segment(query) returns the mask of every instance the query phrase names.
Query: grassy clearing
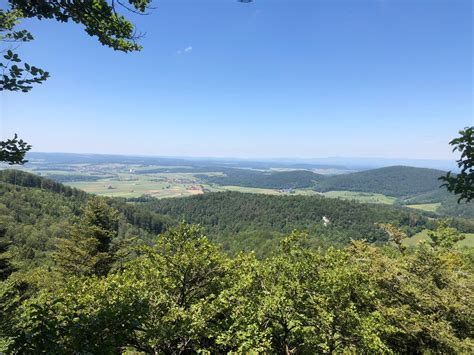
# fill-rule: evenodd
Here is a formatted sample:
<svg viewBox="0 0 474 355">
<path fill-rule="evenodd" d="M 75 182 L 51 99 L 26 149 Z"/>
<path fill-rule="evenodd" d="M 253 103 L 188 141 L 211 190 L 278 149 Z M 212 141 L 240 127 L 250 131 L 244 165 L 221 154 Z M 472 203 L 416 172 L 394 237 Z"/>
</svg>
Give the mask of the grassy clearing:
<svg viewBox="0 0 474 355">
<path fill-rule="evenodd" d="M 429 203 L 427 204 L 420 204 L 406 205 L 406 207 L 431 212 L 436 212 L 440 206 L 442 204 L 440 203 Z"/>
<path fill-rule="evenodd" d="M 403 239 L 403 244 L 406 246 L 415 246 L 419 243 L 423 241 L 429 241 L 430 239 L 428 235 L 428 230 L 424 230 L 419 233 L 418 233 L 411 237 L 404 240 Z M 467 233 L 463 235 L 465 235 L 465 239 L 457 243 L 457 248 L 462 249 L 460 248 L 474 247 L 474 233 Z"/>
<path fill-rule="evenodd" d="M 359 192 L 345 191 L 330 191 L 323 194 L 325 196 L 331 198 L 337 198 L 349 200 L 355 200 L 360 202 L 369 203 L 391 204 L 395 204 L 396 198 L 387 196 L 382 194 L 370 193 Z"/>
</svg>

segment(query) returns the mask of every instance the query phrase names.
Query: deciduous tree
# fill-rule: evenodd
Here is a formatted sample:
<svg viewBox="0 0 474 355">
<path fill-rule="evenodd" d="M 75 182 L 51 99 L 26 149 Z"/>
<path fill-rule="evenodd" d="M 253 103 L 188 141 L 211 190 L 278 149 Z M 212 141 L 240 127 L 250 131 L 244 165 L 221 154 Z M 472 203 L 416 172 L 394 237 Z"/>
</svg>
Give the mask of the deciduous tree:
<svg viewBox="0 0 474 355">
<path fill-rule="evenodd" d="M 467 127 L 459 132 L 460 136 L 452 140 L 450 143 L 453 147 L 453 151 L 457 151 L 461 153 L 460 159 L 456 161 L 460 171 L 458 174 L 453 174 L 449 171 L 446 176 L 440 177 L 440 180 L 444 181 L 443 186 L 447 187 L 448 191 L 452 192 L 458 196 L 458 203 L 464 200 L 467 202 L 471 201 L 474 197 L 474 126 Z"/>
</svg>

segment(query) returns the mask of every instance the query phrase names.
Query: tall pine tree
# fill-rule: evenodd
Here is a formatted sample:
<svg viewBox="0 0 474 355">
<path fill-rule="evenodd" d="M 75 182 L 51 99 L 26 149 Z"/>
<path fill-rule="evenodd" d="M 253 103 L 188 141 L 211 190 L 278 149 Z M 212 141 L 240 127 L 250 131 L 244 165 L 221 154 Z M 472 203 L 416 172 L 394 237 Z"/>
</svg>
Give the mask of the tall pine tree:
<svg viewBox="0 0 474 355">
<path fill-rule="evenodd" d="M 115 252 L 111 242 L 118 236 L 119 218 L 119 212 L 109 206 L 104 198 L 95 197 L 89 200 L 83 211 L 81 219 L 71 227 L 68 238 L 63 238 L 58 241 L 57 250 L 54 255 L 55 262 L 58 268 L 62 273 L 70 275 L 91 275 L 104 276 L 109 272 L 115 259 Z"/>
</svg>

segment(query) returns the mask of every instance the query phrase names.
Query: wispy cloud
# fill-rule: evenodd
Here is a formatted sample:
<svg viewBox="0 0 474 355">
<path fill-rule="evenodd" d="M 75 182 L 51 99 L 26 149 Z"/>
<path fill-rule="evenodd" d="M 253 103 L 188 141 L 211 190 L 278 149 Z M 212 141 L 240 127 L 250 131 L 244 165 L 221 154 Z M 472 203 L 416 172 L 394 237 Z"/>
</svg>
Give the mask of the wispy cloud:
<svg viewBox="0 0 474 355">
<path fill-rule="evenodd" d="M 193 49 L 193 47 L 192 46 L 188 46 L 183 49 L 178 50 L 176 53 L 179 55 L 186 54 L 186 53 L 190 53 Z"/>
</svg>

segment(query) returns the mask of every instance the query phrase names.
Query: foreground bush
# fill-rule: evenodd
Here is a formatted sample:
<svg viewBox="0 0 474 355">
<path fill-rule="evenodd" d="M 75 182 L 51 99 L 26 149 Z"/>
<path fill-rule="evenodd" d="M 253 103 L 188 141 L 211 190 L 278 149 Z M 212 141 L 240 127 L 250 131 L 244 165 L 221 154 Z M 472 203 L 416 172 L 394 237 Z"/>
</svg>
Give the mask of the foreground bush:
<svg viewBox="0 0 474 355">
<path fill-rule="evenodd" d="M 358 241 L 343 250 L 330 249 L 322 253 L 306 248 L 307 238 L 304 234 L 294 233 L 284 240 L 278 253 L 264 260 L 258 260 L 251 254 L 229 258 L 207 239 L 196 226 L 182 225 L 160 236 L 154 247 L 142 247 L 137 258 L 105 276 L 69 276 L 43 289 L 14 307 L 7 301 L 15 299 L 15 289 L 11 279 L 4 282 L 1 304 L 10 306 L 2 316 L 8 316 L 7 324 L 3 326 L 3 344 L 10 353 L 90 353 L 113 354 L 131 350 L 149 353 L 191 353 L 202 351 L 217 353 L 237 352 L 298 353 L 335 353 L 352 352 L 373 353 L 470 352 L 473 348 L 474 311 L 473 274 L 461 254 L 444 247 L 426 244 L 409 253 L 391 248 L 379 249 Z"/>
</svg>

